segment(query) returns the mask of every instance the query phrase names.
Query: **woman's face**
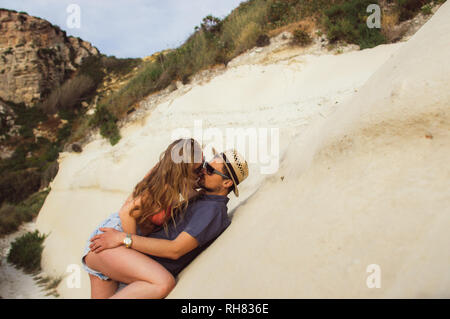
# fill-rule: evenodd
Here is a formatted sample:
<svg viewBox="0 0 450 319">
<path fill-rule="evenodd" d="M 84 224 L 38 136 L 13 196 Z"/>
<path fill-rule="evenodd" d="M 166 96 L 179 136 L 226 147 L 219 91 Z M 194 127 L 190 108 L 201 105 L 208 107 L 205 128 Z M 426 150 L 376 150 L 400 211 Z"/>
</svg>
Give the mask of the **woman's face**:
<svg viewBox="0 0 450 319">
<path fill-rule="evenodd" d="M 198 176 L 199 172 L 200 174 L 202 170 L 202 163 L 194 163 L 194 174 L 195 172 Z"/>
<path fill-rule="evenodd" d="M 197 176 L 201 176 L 201 175 L 203 171 L 204 158 L 203 151 L 201 154 L 201 162 L 194 162 L 194 169 L 193 167 L 194 172 Z M 194 161 L 196 157 L 194 155 Z M 200 158 L 196 159 L 199 160 Z"/>
<path fill-rule="evenodd" d="M 204 158 L 202 153 L 202 163 L 194 163 L 194 168 L 193 166 L 194 173 L 197 177 L 195 185 L 195 188 L 199 188 L 200 187 L 199 184 L 200 181 L 203 176 L 203 162 Z"/>
</svg>

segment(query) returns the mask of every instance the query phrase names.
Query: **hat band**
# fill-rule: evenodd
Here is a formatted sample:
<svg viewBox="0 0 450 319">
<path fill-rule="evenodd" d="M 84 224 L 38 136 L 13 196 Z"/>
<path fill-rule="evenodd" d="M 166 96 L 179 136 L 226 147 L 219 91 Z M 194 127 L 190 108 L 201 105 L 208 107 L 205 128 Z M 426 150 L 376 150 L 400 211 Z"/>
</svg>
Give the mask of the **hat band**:
<svg viewBox="0 0 450 319">
<path fill-rule="evenodd" d="M 231 173 L 233 177 L 235 182 L 236 182 L 236 187 L 239 183 L 239 180 L 236 175 L 234 170 L 230 163 L 227 160 L 227 158 L 225 154 L 223 152 L 222 154 L 224 161 L 224 162 L 228 169 Z"/>
</svg>

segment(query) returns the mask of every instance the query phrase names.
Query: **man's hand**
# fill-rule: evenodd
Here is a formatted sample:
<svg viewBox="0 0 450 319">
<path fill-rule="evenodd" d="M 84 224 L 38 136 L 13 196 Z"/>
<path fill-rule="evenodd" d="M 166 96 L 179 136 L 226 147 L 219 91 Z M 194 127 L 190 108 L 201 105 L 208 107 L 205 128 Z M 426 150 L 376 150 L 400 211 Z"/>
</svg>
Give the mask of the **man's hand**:
<svg viewBox="0 0 450 319">
<path fill-rule="evenodd" d="M 99 230 L 105 233 L 97 235 L 93 237 L 89 240 L 93 243 L 89 246 L 92 252 L 98 253 L 106 249 L 114 248 L 119 246 L 123 244 L 123 241 L 126 236 L 126 234 L 117 230 L 113 228 L 100 228 Z"/>
</svg>

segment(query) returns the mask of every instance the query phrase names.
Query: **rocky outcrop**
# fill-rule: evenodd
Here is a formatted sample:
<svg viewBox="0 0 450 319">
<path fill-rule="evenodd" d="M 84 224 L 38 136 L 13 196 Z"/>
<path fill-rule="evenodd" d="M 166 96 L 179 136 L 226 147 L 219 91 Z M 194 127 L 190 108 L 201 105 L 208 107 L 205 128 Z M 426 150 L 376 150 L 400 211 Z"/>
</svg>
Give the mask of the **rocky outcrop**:
<svg viewBox="0 0 450 319">
<path fill-rule="evenodd" d="M 99 55 L 99 51 L 89 43 L 78 38 L 68 37 L 65 31 L 43 19 L 30 16 L 26 14 L 0 8 L 0 31 L 2 35 L 0 39 L 0 98 L 6 101 L 11 101 L 15 103 L 24 103 L 29 106 L 42 99 L 56 86 L 62 83 L 74 71 L 80 66 L 84 58 L 94 55 Z"/>
</svg>

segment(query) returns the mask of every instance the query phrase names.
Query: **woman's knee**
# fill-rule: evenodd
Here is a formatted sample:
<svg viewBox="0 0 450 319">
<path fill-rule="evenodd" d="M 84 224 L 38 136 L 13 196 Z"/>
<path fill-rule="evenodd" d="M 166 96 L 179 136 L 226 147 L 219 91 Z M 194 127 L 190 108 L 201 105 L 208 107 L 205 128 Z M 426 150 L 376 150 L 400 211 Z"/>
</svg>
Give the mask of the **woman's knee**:
<svg viewBox="0 0 450 319">
<path fill-rule="evenodd" d="M 107 261 L 109 257 L 109 253 L 107 249 L 98 253 L 90 252 L 84 257 L 84 260 L 87 266 L 92 269 L 97 271 L 101 271 L 102 265 Z"/>
<path fill-rule="evenodd" d="M 86 265 L 90 268 L 95 270 L 96 262 L 95 263 L 96 255 L 94 253 L 90 252 L 88 252 L 88 254 L 84 257 L 84 261 Z"/>
<path fill-rule="evenodd" d="M 167 276 L 164 280 L 157 284 L 160 294 L 161 297 L 159 298 L 164 298 L 172 291 L 176 284 L 176 281 L 174 277 L 172 276 Z"/>
</svg>

